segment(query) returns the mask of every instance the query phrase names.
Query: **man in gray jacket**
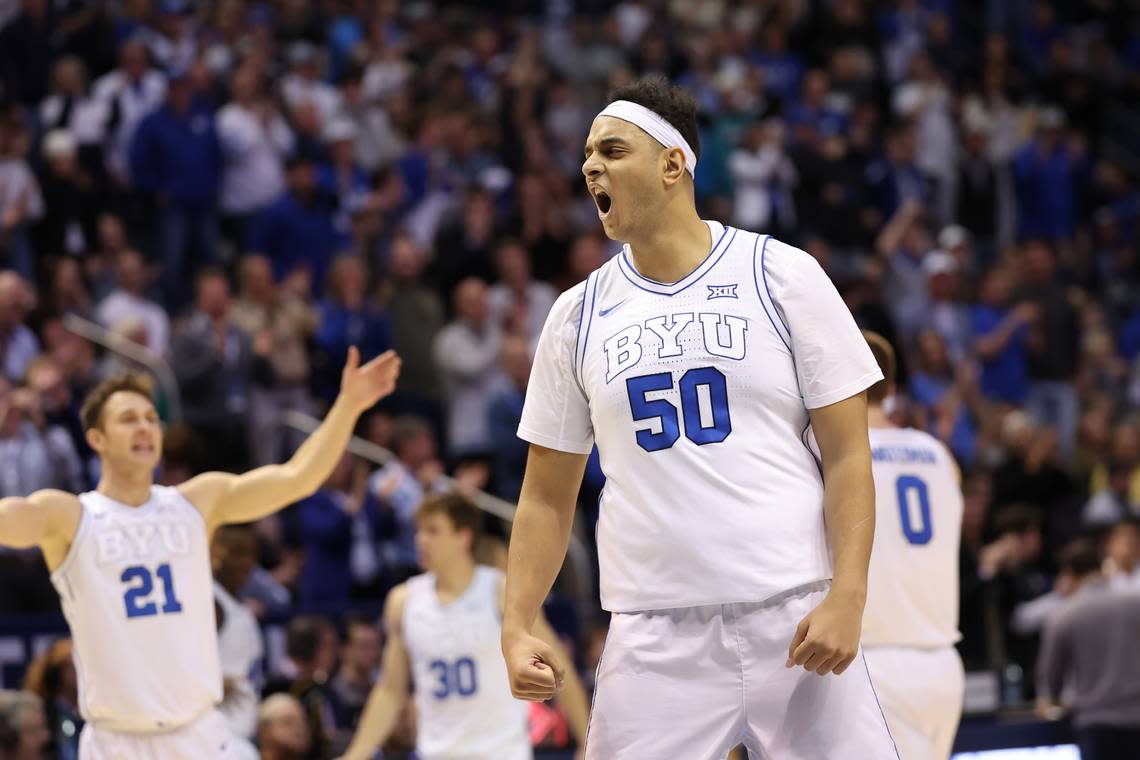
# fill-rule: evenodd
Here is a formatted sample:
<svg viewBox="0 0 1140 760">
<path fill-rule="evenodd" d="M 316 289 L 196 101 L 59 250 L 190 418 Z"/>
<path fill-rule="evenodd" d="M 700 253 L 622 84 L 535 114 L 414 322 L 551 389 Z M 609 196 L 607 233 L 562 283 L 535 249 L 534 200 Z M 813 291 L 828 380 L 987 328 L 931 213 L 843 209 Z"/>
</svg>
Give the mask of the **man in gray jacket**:
<svg viewBox="0 0 1140 760">
<path fill-rule="evenodd" d="M 1049 621 L 1044 630 L 1037 671 L 1039 713 L 1047 714 L 1059 707 L 1063 688 L 1083 760 L 1134 760 L 1140 744 L 1140 611 L 1140 591 L 1111 588 L 1096 568 L 1075 581 L 1081 586 Z"/>
</svg>

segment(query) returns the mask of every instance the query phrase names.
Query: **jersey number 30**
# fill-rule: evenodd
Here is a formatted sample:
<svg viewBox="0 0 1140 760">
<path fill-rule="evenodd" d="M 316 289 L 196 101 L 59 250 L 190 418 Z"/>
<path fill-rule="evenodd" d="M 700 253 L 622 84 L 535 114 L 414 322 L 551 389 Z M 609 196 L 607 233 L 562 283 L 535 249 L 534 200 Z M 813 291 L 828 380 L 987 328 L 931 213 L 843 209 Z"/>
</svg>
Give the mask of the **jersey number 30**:
<svg viewBox="0 0 1140 760">
<path fill-rule="evenodd" d="M 696 445 L 723 442 L 732 431 L 727 394 L 726 376 L 714 366 L 691 369 L 684 373 L 677 384 L 681 403 L 681 414 L 673 403 L 664 399 L 647 399 L 649 392 L 671 390 L 674 385 L 672 372 L 664 372 L 628 378 L 626 382 L 632 416 L 635 421 L 658 420 L 660 432 L 653 432 L 652 428 L 642 428 L 636 432 L 636 441 L 645 451 L 652 452 L 671 448 L 680 438 L 679 417 L 683 417 L 685 436 Z M 706 404 L 702 404 L 702 395 L 706 396 Z"/>
<path fill-rule="evenodd" d="M 463 657 L 452 663 L 438 659 L 431 662 L 429 668 L 438 679 L 436 686 L 432 693 L 433 697 L 438 700 L 442 700 L 454 694 L 464 697 L 472 696 L 477 690 L 477 683 L 475 663 L 471 657 Z"/>
<path fill-rule="evenodd" d="M 896 482 L 896 489 L 902 529 L 906 540 L 913 545 L 926 545 L 932 538 L 932 528 L 930 504 L 927 483 L 920 478 L 912 475 L 901 475 Z"/>
<path fill-rule="evenodd" d="M 123 583 L 128 585 L 124 595 L 124 603 L 128 618 L 148 617 L 159 614 L 160 609 L 156 601 L 150 599 L 155 587 L 151 571 L 147 566 L 137 565 L 125 568 L 120 578 Z M 162 614 L 171 614 L 180 613 L 183 608 L 176 595 L 170 564 L 163 563 L 156 568 L 154 574 L 163 582 L 164 600 L 161 609 Z"/>
</svg>

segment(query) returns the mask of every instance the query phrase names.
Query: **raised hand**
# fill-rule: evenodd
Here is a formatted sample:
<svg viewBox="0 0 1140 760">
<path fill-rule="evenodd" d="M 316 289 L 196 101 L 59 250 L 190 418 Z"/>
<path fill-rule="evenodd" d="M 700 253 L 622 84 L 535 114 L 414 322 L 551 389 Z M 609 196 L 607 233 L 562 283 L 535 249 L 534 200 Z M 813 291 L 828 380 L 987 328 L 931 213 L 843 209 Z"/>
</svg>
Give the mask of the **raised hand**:
<svg viewBox="0 0 1140 760">
<path fill-rule="evenodd" d="M 399 374 L 401 361 L 395 351 L 389 350 L 360 367 L 360 355 L 357 347 L 351 346 L 348 352 L 348 357 L 342 375 L 340 398 L 347 403 L 359 414 L 364 412 L 393 391 Z"/>
</svg>

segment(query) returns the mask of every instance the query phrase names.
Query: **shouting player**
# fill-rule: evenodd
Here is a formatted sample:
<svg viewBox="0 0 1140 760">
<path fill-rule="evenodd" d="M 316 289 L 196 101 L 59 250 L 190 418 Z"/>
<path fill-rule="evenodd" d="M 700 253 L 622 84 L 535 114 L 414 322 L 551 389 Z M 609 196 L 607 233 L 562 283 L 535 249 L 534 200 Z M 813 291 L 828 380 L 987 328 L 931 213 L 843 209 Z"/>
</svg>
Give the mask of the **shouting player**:
<svg viewBox="0 0 1140 760">
<path fill-rule="evenodd" d="M 392 589 L 386 601 L 384 614 L 387 636 L 380 680 L 370 697 L 354 739 L 343 760 L 369 760 L 394 729 L 408 695 L 409 685 L 413 685 L 417 719 L 417 756 L 422 760 L 465 758 L 469 760 L 530 760 L 532 753 L 527 727 L 527 704 L 512 697 L 499 647 L 503 589 L 503 574 L 495 568 L 476 564 L 473 554 L 483 516 L 458 493 L 430 496 L 417 508 L 415 540 L 419 562 L 426 572 Z M 571 671 L 560 699 L 571 727 L 581 744 L 584 737 L 588 709 L 584 690 Z M 556 636 L 540 613 L 536 620 L 536 633 L 561 656 Z"/>
<path fill-rule="evenodd" d="M 100 459 L 101 478 L 96 490 L 78 496 L 53 490 L 0 500 L 0 544 L 20 548 L 41 547 L 73 636 L 81 715 L 87 721 L 79 744 L 82 760 L 213 760 L 237 757 L 241 743 L 233 740 L 225 718 L 215 708 L 223 696 L 209 547 L 211 534 L 222 524 L 257 520 L 314 492 L 328 476 L 344 451 L 359 415 L 394 389 L 400 361 L 391 351 L 362 366 L 354 347 L 343 371 L 340 393 L 325 419 L 287 463 L 259 468 L 241 475 L 216 472 L 202 474 L 176 487 L 155 486 L 152 475 L 161 458 L 162 432 L 147 380 L 131 373 L 107 380 L 92 391 L 80 411 L 87 440 Z"/>
<path fill-rule="evenodd" d="M 531 446 L 509 552 L 502 646 L 515 694 L 539 700 L 555 692 L 568 670 L 560 655 L 533 632 L 537 613 L 563 561 L 586 457 L 596 442 L 608 480 L 601 498 L 598 534 L 603 607 L 613 613 L 598 677 L 585 756 L 598 760 L 637 758 L 721 759 L 739 741 L 759 757 L 882 760 L 897 756 L 858 648 L 874 525 L 874 499 L 864 391 L 883 377 L 843 300 L 814 258 L 771 237 L 702 220 L 696 211 L 693 179 L 698 157 L 696 105 L 691 96 L 658 76 L 620 88 L 591 125 L 582 171 L 607 236 L 626 244 L 620 253 L 560 298 L 546 319 L 518 432 Z"/>
<path fill-rule="evenodd" d="M 871 559 L 862 637 L 868 668 L 877 686 L 885 713 L 902 760 L 946 760 L 950 755 L 962 709 L 965 685 L 964 668 L 954 644 L 958 641 L 959 549 L 963 502 L 957 465 L 947 448 L 927 432 L 894 426 L 881 405 L 894 391 L 896 364 L 893 348 L 882 336 L 868 331 L 863 333 L 886 379 L 868 389 L 868 420 L 877 505 L 875 549 Z"/>
</svg>

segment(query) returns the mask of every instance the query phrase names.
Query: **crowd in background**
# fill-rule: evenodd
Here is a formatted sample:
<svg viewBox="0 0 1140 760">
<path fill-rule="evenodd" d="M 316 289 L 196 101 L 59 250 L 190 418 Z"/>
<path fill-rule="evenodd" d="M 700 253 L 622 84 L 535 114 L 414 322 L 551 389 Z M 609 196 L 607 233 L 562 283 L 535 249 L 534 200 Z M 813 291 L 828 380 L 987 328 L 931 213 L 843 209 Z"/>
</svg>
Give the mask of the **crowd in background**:
<svg viewBox="0 0 1140 760">
<path fill-rule="evenodd" d="M 928 430 L 949 446 L 963 470 L 962 653 L 969 668 L 1003 672 L 1011 701 L 1029 697 L 1043 612 L 1072 590 L 1061 555 L 1074 539 L 1092 539 L 1099 570 L 1125 585 L 1140 575 L 1140 275 L 1135 244 L 1140 201 L 1140 10 L 1133 0 L 1046 1 L 860 0 L 556 0 L 485 3 L 304 0 L 1 0 L 0 5 L 0 497 L 48 487 L 87 491 L 99 476 L 76 413 L 85 390 L 131 363 L 75 334 L 70 319 L 90 320 L 169 363 L 179 388 L 158 396 L 168 426 L 161 482 L 176 483 L 203 469 L 239 470 L 287 457 L 300 435 L 280 421 L 287 410 L 318 415 L 336 392 L 348 345 L 359 345 L 365 360 L 393 347 L 404 357 L 398 392 L 362 422 L 359 434 L 397 455 L 382 468 L 348 456 L 317 495 L 256 526 L 257 562 L 238 594 L 261 619 L 304 613 L 330 617 L 305 639 L 328 660 L 302 678 L 337 673 L 333 632 L 343 637 L 339 671 L 358 695 L 377 667 L 350 654 L 364 628 L 342 623 L 349 608 L 375 609 L 390 586 L 416 571 L 411 516 L 422 495 L 452 483 L 517 499 L 527 447 L 515 437 L 535 342 L 555 297 L 613 255 L 580 175 L 583 139 L 609 88 L 647 73 L 661 73 L 691 90 L 700 105 L 701 159 L 694 178 L 702 214 L 794 243 L 821 261 L 861 325 L 887 336 L 901 355 L 900 391 L 889 403 L 895 420 Z M 49 613 L 59 608 L 37 552 L 0 553 L 0 614 Z M 577 609 L 562 625 L 585 663 L 595 647 L 597 610 Z M 36 689 L 51 711 L 53 734 L 74 717 L 74 684 Z M 295 705 L 275 699 L 254 726 L 288 735 Z M 581 498 L 588 537 L 604 477 L 594 459 Z M 31 713 L 29 696 L 0 703 L 0 719 Z"/>
</svg>

